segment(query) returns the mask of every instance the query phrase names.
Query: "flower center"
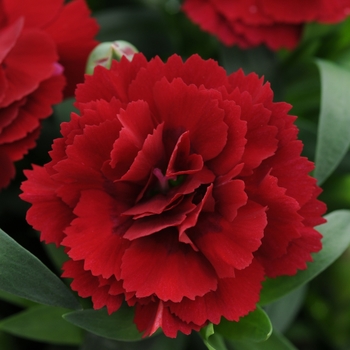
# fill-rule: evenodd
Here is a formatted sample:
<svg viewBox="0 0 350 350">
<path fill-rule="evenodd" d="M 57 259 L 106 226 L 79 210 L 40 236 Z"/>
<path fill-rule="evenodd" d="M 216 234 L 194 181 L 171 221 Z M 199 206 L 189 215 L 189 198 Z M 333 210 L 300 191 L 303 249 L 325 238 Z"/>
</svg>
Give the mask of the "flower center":
<svg viewBox="0 0 350 350">
<path fill-rule="evenodd" d="M 185 179 L 185 175 L 173 176 L 169 177 L 165 175 L 163 175 L 162 171 L 158 168 L 153 169 L 153 173 L 156 177 L 158 181 L 158 185 L 160 192 L 164 194 L 168 192 L 170 187 L 171 188 L 181 185 L 184 181 Z M 156 189 L 155 194 L 158 192 Z"/>
</svg>

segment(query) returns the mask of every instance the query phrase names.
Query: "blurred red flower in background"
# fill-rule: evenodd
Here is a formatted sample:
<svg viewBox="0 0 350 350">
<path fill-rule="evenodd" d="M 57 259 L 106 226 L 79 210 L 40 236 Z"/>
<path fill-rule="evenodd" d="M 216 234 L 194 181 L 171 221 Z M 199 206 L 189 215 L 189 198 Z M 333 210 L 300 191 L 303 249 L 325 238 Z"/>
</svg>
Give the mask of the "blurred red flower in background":
<svg viewBox="0 0 350 350">
<path fill-rule="evenodd" d="M 97 32 L 98 28 L 96 21 L 89 17 L 89 10 L 83 0 L 76 0 L 65 5 L 63 0 L 40 1 L 36 0 L 0 0 L 0 160 L 2 167 L 0 174 L 0 189 L 7 186 L 15 173 L 15 168 L 13 162 L 19 160 L 34 146 L 39 133 L 41 119 L 48 117 L 52 112 L 51 106 L 61 101 L 63 97 L 62 92 L 64 88 L 64 96 L 70 96 L 74 94 L 76 84 L 83 81 L 86 60 L 91 50 L 96 46 L 97 42 L 93 39 Z"/>
<path fill-rule="evenodd" d="M 350 13 L 350 0 L 300 0 L 292 1 L 270 0 L 185 0 L 183 10 L 191 20 L 199 25 L 202 29 L 211 33 L 217 36 L 221 42 L 228 46 L 237 45 L 243 48 L 248 48 L 264 44 L 273 50 L 277 50 L 281 48 L 293 49 L 299 42 L 302 32 L 303 25 L 310 22 L 331 23 L 336 23 L 345 19 Z"/>
<path fill-rule="evenodd" d="M 130 63 L 124 56 L 120 62 L 114 61 L 110 70 L 99 66 L 76 91 L 76 104 L 81 116 L 72 112 L 71 121 L 61 125 L 62 137 L 54 141 L 50 162 L 43 167 L 36 166 L 26 172 L 27 180 L 22 185 L 22 198 L 32 204 L 27 214 L 28 223 L 41 232 L 41 240 L 65 247 L 70 259 L 65 263 L 63 276 L 73 278 L 72 287 L 83 297 L 92 297 L 94 309 L 106 306 L 109 313 L 116 311 L 124 300 L 130 306 L 135 306 L 135 322 L 139 330 L 150 336 L 160 327 L 167 336 L 175 337 L 178 331 L 187 334 L 204 326 L 208 322 L 219 323 L 222 316 L 229 320 L 236 320 L 255 309 L 264 276 L 293 275 L 312 259 L 310 254 L 321 249 L 321 236 L 313 227 L 324 222 L 325 205 L 316 199 L 320 191 L 315 180 L 308 175 L 314 165 L 301 155 L 302 143 L 297 138 L 298 131 L 294 123 L 295 117 L 287 115 L 291 105 L 273 102 L 272 89 L 254 74 L 245 76 L 241 70 L 227 77 L 225 70 L 212 60 L 205 61 L 196 54 L 184 62 L 175 54 L 164 64 L 158 57 L 148 62 L 142 54 L 136 54 Z"/>
</svg>

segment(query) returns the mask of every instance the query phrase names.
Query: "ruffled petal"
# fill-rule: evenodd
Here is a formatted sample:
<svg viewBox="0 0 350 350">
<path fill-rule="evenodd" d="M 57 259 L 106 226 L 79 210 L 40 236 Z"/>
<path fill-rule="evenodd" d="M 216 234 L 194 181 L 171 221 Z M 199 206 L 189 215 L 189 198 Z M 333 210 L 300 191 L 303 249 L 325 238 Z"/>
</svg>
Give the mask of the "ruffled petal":
<svg viewBox="0 0 350 350">
<path fill-rule="evenodd" d="M 123 301 L 122 288 L 116 294 L 115 290 L 120 289 L 115 287 L 116 281 L 105 280 L 101 281 L 101 278 L 93 276 L 90 271 L 84 269 L 82 261 L 69 260 L 64 263 L 63 268 L 64 271 L 61 277 L 73 278 L 71 285 L 72 289 L 78 292 L 79 296 L 84 297 L 92 297 L 93 306 L 96 310 L 106 306 L 109 314 L 113 313 L 119 309 Z"/>
<path fill-rule="evenodd" d="M 57 188 L 57 183 L 53 181 L 43 167 L 33 166 L 33 170 L 26 170 L 24 172 L 28 180 L 22 183 L 21 188 L 23 192 L 20 196 L 23 200 L 32 203 L 32 207 L 28 210 L 26 218 L 28 222 L 37 230 L 41 231 L 41 239 L 47 243 L 55 243 L 57 247 L 60 245 L 64 236 L 64 230 L 71 222 L 75 217 L 70 208 L 57 197 L 55 192 Z"/>
<path fill-rule="evenodd" d="M 80 199 L 74 210 L 76 217 L 65 231 L 66 236 L 62 243 L 65 247 L 69 248 L 68 255 L 74 260 L 82 260 L 84 263 L 84 270 L 90 270 L 94 276 L 101 276 L 104 278 L 109 278 L 113 275 L 120 280 L 120 272 L 121 260 L 125 250 L 129 246 L 129 242 L 120 235 L 115 233 L 115 229 L 116 223 L 111 220 L 114 213 L 114 206 L 118 205 L 112 198 L 102 191 L 92 190 L 87 190 L 82 192 Z"/>
<path fill-rule="evenodd" d="M 176 233 L 169 228 L 151 236 L 141 238 L 133 241 L 124 254 L 121 268 L 122 270 L 123 287 L 128 291 L 135 291 L 137 298 L 147 297 L 154 294 L 160 299 L 164 301 L 170 300 L 175 302 L 179 302 L 185 297 L 193 300 L 197 296 L 201 296 L 217 287 L 217 278 L 213 269 L 203 255 L 193 250 L 189 245 L 178 242 Z"/>
<path fill-rule="evenodd" d="M 191 140 L 191 147 L 195 153 L 200 154 L 205 161 L 213 158 L 219 154 L 223 149 L 227 139 L 227 125 L 223 122 L 224 112 L 218 105 L 217 99 L 221 98 L 220 94 L 211 90 L 203 90 L 199 89 L 193 85 L 187 85 L 179 78 L 175 79 L 170 83 L 164 78 L 155 84 L 153 95 L 157 110 L 152 112 L 159 118 L 164 119 L 165 131 L 168 137 L 177 137 L 184 131 L 189 131 Z M 181 104 L 176 102 L 182 100 Z"/>
<path fill-rule="evenodd" d="M 85 69 L 87 58 L 91 51 L 98 43 L 94 38 L 97 33 L 99 28 L 96 20 L 90 17 L 90 12 L 84 0 L 74 0 L 63 6 L 58 16 L 49 25 L 45 27 L 45 31 L 52 37 L 56 45 L 60 63 L 64 68 L 64 73 L 67 78 L 67 85 L 64 92 L 64 96 L 73 96 L 77 84 L 83 82 Z"/>
<path fill-rule="evenodd" d="M 237 270 L 243 269 L 250 265 L 254 258 L 253 254 L 261 245 L 261 241 L 264 235 L 264 230 L 267 223 L 265 208 L 253 202 L 249 202 L 248 204 L 240 209 L 235 219 L 231 223 L 218 215 L 206 215 L 200 219 L 196 226 L 188 234 L 198 248 L 214 267 L 217 274 L 220 278 L 234 277 Z"/>
<path fill-rule="evenodd" d="M 16 44 L 7 55 L 3 62 L 6 66 L 5 74 L 6 74 L 7 85 L 6 94 L 1 100 L 0 107 L 5 107 L 31 93 L 38 88 L 39 84 L 53 75 L 55 66 L 54 65 L 58 58 L 53 40 L 45 33 L 34 29 L 25 31 L 18 37 Z M 12 35 L 17 36 L 18 27 L 13 27 L 14 31 Z M 20 25 L 21 21 L 19 20 L 12 25 Z M 26 59 L 22 60 L 24 56 Z"/>
<path fill-rule="evenodd" d="M 321 250 L 322 246 L 321 241 L 322 235 L 312 228 L 306 227 L 300 230 L 300 237 L 293 240 L 290 243 L 285 254 L 274 259 L 262 259 L 262 262 L 266 271 L 266 275 L 271 278 L 273 278 L 282 275 L 289 275 L 291 276 L 296 274 L 298 270 L 303 270 L 307 268 L 306 263 L 313 260 L 311 253 L 315 253 Z"/>
<path fill-rule="evenodd" d="M 198 297 L 194 300 L 190 300 L 186 298 L 180 303 L 175 303 L 167 302 L 166 305 L 169 306 L 170 311 L 185 322 L 192 322 L 199 325 L 203 325 L 207 321 L 218 324 L 223 316 L 230 321 L 237 321 L 243 316 L 254 310 L 259 299 L 259 295 L 261 288 L 261 284 L 264 278 L 264 270 L 258 262 L 254 260 L 253 263 L 243 270 L 237 272 L 234 278 L 230 278 L 220 279 L 216 291 L 208 293 L 202 297 Z"/>
<path fill-rule="evenodd" d="M 12 161 L 6 154 L 6 153 L 1 152 L 1 147 L 0 149 L 0 164 L 2 165 L 2 169 L 0 173 L 0 189 L 4 188 L 8 186 L 11 180 L 15 175 L 15 168 Z"/>
<path fill-rule="evenodd" d="M 7 0 L 3 0 L 4 11 L 6 12 L 7 17 L 11 20 L 18 18 L 22 16 L 25 18 L 25 28 L 43 28 L 55 19 L 60 12 L 63 5 L 64 0 L 55 0 L 45 1 L 41 2 L 36 0 L 26 0 L 25 2 L 19 1 Z"/>
<path fill-rule="evenodd" d="M 144 332 L 143 337 L 149 336 L 156 332 L 157 328 L 162 328 L 163 333 L 168 337 L 172 338 L 176 338 L 178 330 L 185 334 L 189 335 L 192 330 L 199 331 L 200 327 L 191 322 L 189 323 L 184 322 L 180 319 L 174 315 L 170 313 L 169 308 L 164 307 L 164 302 L 160 301 L 157 303 L 151 303 L 144 305 L 136 304 L 134 323 L 136 323 L 137 327 L 140 332 Z"/>
</svg>

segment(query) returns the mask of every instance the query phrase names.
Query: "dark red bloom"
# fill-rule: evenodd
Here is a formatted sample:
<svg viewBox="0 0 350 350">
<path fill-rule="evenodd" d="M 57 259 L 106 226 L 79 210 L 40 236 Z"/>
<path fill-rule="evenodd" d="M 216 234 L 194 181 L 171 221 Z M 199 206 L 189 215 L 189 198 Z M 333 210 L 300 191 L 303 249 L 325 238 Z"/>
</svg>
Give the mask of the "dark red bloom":
<svg viewBox="0 0 350 350">
<path fill-rule="evenodd" d="M 148 62 L 142 54 L 137 54 L 130 63 L 124 56 L 120 63 L 114 61 L 110 70 L 99 66 L 76 91 L 76 104 L 81 116 L 73 113 L 70 122 L 63 123 L 61 129 L 62 137 L 54 141 L 50 163 L 26 172 L 28 180 L 23 183 L 21 198 L 33 204 L 27 215 L 28 222 L 41 232 L 41 240 L 64 246 L 70 259 L 64 266 L 64 276 L 73 278 L 72 287 L 83 297 L 92 297 L 94 308 L 107 307 L 109 313 L 116 311 L 124 300 L 136 309 L 135 322 L 139 330 L 148 336 L 161 327 L 167 336 L 175 337 L 178 331 L 187 334 L 204 326 L 209 321 L 217 324 L 222 316 L 229 320 L 237 320 L 255 308 L 264 276 L 293 275 L 311 260 L 311 253 L 321 250 L 320 235 L 313 227 L 324 222 L 325 205 L 316 199 L 320 191 L 315 182 L 308 174 L 314 165 L 301 155 L 302 143 L 298 140 L 294 117 L 287 115 L 291 105 L 273 102 L 271 87 L 253 74 L 245 76 L 241 70 L 229 76 L 214 60 L 205 61 L 196 54 L 184 62 L 175 54 L 164 64 L 158 57 Z"/>
<path fill-rule="evenodd" d="M 237 45 L 243 48 L 248 48 L 264 44 L 273 50 L 277 50 L 281 48 L 293 49 L 298 43 L 301 36 L 303 25 L 310 22 L 331 23 L 336 23 L 345 19 L 350 13 L 350 0 L 300 0 L 292 1 L 268 0 L 185 0 L 183 10 L 192 21 L 196 23 L 204 30 L 218 37 L 221 42 L 228 46 Z"/>
<path fill-rule="evenodd" d="M 73 95 L 77 83 L 82 82 L 85 69 L 85 64 L 88 55 L 97 43 L 93 38 L 98 29 L 96 21 L 89 17 L 89 10 L 83 0 L 75 0 L 64 6 L 64 0 L 40 1 L 36 0 L 0 0 L 0 154 L 1 164 L 5 164 L 0 176 L 0 189 L 8 185 L 15 172 L 13 162 L 22 158 L 27 151 L 35 146 L 35 141 L 38 137 L 41 120 L 49 116 L 52 112 L 51 106 L 61 101 L 63 88 L 65 96 Z"/>
</svg>

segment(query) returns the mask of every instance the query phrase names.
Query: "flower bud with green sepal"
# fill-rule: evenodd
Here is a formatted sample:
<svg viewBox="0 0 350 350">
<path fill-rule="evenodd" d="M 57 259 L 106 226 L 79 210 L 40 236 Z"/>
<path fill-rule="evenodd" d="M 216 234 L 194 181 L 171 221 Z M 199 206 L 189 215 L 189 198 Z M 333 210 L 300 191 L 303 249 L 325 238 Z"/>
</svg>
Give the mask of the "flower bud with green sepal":
<svg viewBox="0 0 350 350">
<path fill-rule="evenodd" d="M 127 59 L 131 60 L 135 53 L 139 52 L 133 45 L 128 42 L 119 40 L 119 41 L 101 43 L 92 50 L 87 61 L 86 70 L 85 69 L 86 74 L 93 74 L 94 68 L 99 65 L 101 65 L 108 69 L 110 68 L 113 59 L 120 61 L 121 57 L 125 55 Z"/>
</svg>

